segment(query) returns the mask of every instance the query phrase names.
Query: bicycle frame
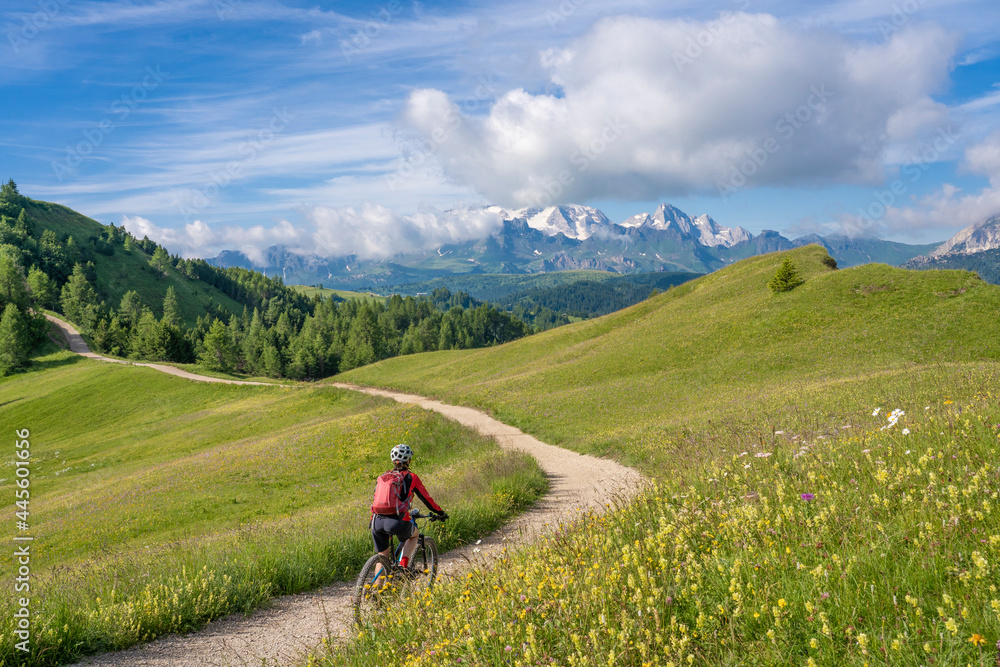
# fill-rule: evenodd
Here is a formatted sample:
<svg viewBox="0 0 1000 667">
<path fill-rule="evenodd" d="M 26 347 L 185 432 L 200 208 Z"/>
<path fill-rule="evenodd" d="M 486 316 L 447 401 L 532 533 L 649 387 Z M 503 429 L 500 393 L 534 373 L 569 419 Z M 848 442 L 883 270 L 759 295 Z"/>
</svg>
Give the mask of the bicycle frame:
<svg viewBox="0 0 1000 667">
<path fill-rule="evenodd" d="M 425 523 L 441 520 L 436 516 L 422 514 L 419 509 L 413 509 L 410 514 L 412 523 L 417 527 L 417 536 L 418 541 L 415 549 L 414 554 L 425 548 L 425 536 L 420 521 Z M 391 573 L 402 569 L 399 564 L 401 560 L 403 547 L 408 540 L 395 539 L 399 542 L 393 551 L 392 566 Z M 380 569 L 370 583 L 375 584 L 385 573 L 384 569 Z"/>
<path fill-rule="evenodd" d="M 395 576 L 399 577 L 402 588 L 408 588 L 412 585 L 431 588 L 437 575 L 438 555 L 436 542 L 432 536 L 425 535 L 418 521 L 430 521 L 441 520 L 437 516 L 420 514 L 419 510 L 412 510 L 411 518 L 417 526 L 417 546 L 411 561 L 405 569 L 398 564 L 402 548 L 407 540 L 401 540 L 395 550 L 395 559 L 390 559 L 380 552 L 372 556 L 364 565 L 355 585 L 353 600 L 355 620 L 359 625 L 363 624 L 365 618 L 373 609 L 377 610 L 378 600 L 383 592 L 398 588 L 389 584 L 389 580 Z M 424 567 L 417 567 L 421 562 Z"/>
</svg>

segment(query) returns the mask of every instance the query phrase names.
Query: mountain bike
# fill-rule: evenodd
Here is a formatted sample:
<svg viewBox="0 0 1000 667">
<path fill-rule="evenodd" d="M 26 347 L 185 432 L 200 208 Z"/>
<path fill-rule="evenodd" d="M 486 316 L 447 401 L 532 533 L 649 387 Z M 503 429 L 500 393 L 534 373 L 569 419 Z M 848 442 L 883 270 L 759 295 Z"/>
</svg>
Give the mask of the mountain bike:
<svg viewBox="0 0 1000 667">
<path fill-rule="evenodd" d="M 420 522 L 431 522 L 445 520 L 435 515 L 424 515 L 417 508 L 409 514 L 418 526 L 418 541 L 417 546 L 406 568 L 399 566 L 404 542 L 400 542 L 395 550 L 392 562 L 381 554 L 375 554 L 363 566 L 356 583 L 353 595 L 354 618 L 359 626 L 372 620 L 384 610 L 397 593 L 404 590 L 415 591 L 432 588 L 437 573 L 438 559 L 437 544 L 431 536 L 425 535 Z"/>
</svg>

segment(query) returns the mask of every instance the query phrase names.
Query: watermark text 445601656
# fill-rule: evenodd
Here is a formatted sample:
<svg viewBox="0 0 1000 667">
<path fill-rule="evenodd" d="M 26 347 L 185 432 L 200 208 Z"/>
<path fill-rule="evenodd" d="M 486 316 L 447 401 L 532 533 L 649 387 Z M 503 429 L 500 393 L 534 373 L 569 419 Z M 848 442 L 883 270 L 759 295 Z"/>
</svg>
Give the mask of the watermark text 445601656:
<svg viewBox="0 0 1000 667">
<path fill-rule="evenodd" d="M 31 626 L 30 595 L 30 562 L 31 558 L 30 543 L 33 538 L 28 534 L 30 514 L 29 508 L 30 498 L 30 431 L 26 429 L 15 430 L 15 524 L 17 531 L 14 537 L 14 570 L 15 628 L 14 633 L 20 641 L 15 644 L 18 651 L 30 652 Z"/>
</svg>

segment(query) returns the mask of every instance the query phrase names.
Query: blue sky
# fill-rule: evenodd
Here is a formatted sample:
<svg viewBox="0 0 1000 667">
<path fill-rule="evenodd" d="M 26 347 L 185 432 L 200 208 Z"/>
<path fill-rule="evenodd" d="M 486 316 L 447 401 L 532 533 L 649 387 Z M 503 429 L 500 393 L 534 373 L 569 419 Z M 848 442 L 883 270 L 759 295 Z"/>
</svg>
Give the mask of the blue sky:
<svg viewBox="0 0 1000 667">
<path fill-rule="evenodd" d="M 667 200 L 691 214 L 710 213 L 720 224 L 795 234 L 848 232 L 922 243 L 940 240 L 1000 210 L 1000 13 L 994 0 L 858 0 L 819 3 L 778 0 L 490 2 L 296 2 L 272 0 L 7 0 L 0 11 L 0 86 L 4 122 L 0 127 L 0 178 L 13 177 L 29 197 L 66 204 L 101 221 L 128 225 L 186 256 L 212 256 L 225 247 L 254 252 L 275 243 L 323 254 L 391 252 L 489 233 L 489 221 L 445 215 L 445 210 L 493 202 L 508 208 L 570 202 L 598 206 L 617 222 Z"/>
</svg>

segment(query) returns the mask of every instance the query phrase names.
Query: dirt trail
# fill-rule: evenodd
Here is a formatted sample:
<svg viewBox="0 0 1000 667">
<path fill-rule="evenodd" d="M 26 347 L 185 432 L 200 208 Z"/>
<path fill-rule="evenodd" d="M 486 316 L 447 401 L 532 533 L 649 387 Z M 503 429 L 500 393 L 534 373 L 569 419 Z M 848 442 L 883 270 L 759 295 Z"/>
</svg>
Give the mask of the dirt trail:
<svg viewBox="0 0 1000 667">
<path fill-rule="evenodd" d="M 315 591 L 277 598 L 268 606 L 247 617 L 235 614 L 209 624 L 204 630 L 184 636 L 172 635 L 123 651 L 93 656 L 77 664 L 107 667 L 134 666 L 164 667 L 254 665 L 288 664 L 321 642 L 324 637 L 343 638 L 350 630 L 351 614 L 348 602 L 352 583 L 338 583 Z M 536 539 L 539 534 L 571 520 L 587 508 L 601 509 L 615 498 L 633 495 L 643 481 L 638 472 L 612 461 L 589 456 L 548 445 L 475 409 L 447 404 L 416 395 L 332 382 L 330 386 L 386 397 L 434 411 L 495 439 L 502 448 L 526 452 L 537 460 L 550 482 L 549 493 L 531 508 L 500 530 L 475 543 L 441 555 L 441 576 L 453 576 L 467 568 L 479 566 L 501 554 L 509 546 L 524 544 Z M 126 363 L 91 353 L 76 329 L 55 317 L 47 316 L 59 329 L 73 351 L 97 360 Z M 263 384 L 204 377 L 159 364 L 138 364 L 197 381 L 239 384 Z"/>
<path fill-rule="evenodd" d="M 46 317 L 54 327 L 58 335 L 71 351 L 85 357 L 106 362 L 147 367 L 169 374 L 192 380 L 204 382 L 244 385 L 279 386 L 289 386 L 260 382 L 235 380 L 198 375 L 175 367 L 163 364 L 127 361 L 104 356 L 91 352 L 81 335 L 71 324 L 46 313 Z"/>
</svg>

